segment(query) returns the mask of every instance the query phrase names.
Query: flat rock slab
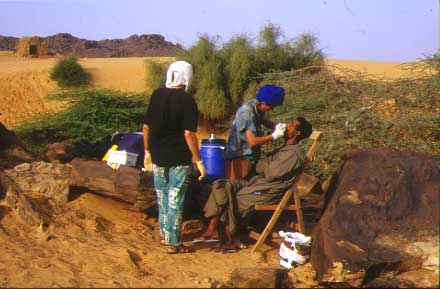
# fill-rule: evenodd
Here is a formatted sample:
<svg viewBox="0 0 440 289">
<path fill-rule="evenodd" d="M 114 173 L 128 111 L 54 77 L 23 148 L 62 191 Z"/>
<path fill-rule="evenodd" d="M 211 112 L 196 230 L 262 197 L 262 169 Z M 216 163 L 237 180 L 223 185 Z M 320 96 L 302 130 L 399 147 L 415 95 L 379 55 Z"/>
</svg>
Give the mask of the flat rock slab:
<svg viewBox="0 0 440 289">
<path fill-rule="evenodd" d="M 126 202 L 134 204 L 141 209 L 146 209 L 154 205 L 156 201 L 152 173 L 147 173 L 135 168 L 123 165 L 116 170 L 110 167 L 103 161 L 88 160 L 76 158 L 71 162 L 72 168 L 69 181 L 70 186 L 83 187 L 105 196 L 113 197 Z"/>
</svg>

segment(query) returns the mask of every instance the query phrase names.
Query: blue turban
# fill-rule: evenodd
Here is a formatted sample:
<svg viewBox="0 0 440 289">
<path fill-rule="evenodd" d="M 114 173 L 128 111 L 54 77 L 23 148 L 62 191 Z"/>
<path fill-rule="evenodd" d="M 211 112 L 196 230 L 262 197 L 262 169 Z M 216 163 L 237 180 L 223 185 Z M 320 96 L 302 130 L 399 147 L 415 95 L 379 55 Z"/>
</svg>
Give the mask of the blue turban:
<svg viewBox="0 0 440 289">
<path fill-rule="evenodd" d="M 280 106 L 283 102 L 285 93 L 284 88 L 281 87 L 276 85 L 263 85 L 259 90 L 256 98 L 259 102 L 263 102 L 269 105 L 276 106 Z"/>
</svg>

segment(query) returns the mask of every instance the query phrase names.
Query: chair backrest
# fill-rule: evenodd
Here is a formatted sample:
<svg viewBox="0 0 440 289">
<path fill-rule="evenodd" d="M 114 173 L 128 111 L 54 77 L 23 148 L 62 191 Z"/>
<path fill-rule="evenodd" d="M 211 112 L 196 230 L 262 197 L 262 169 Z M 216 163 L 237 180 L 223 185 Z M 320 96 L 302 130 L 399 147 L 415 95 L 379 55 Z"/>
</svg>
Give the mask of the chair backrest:
<svg viewBox="0 0 440 289">
<path fill-rule="evenodd" d="M 307 157 L 310 162 L 313 158 L 320 141 L 321 141 L 322 135 L 323 134 L 319 131 L 313 131 L 311 135 L 310 134 L 309 139 L 313 140 L 313 142 L 310 148 L 307 153 Z"/>
<path fill-rule="evenodd" d="M 299 171 L 293 182 L 293 185 L 296 185 L 299 181 L 304 172 L 305 169 L 307 165 L 310 161 L 313 161 L 314 156 L 322 137 L 322 133 L 319 131 L 313 131 L 309 137 L 309 138 L 313 141 L 307 153 L 307 158 L 302 167 Z"/>
</svg>

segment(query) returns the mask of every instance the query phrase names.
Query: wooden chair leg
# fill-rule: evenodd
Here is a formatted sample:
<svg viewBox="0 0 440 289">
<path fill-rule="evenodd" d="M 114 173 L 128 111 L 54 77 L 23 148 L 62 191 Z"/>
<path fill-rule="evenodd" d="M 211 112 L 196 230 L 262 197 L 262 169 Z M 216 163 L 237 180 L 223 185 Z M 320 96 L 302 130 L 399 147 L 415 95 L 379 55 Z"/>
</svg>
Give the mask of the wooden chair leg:
<svg viewBox="0 0 440 289">
<path fill-rule="evenodd" d="M 298 190 L 297 192 L 296 190 L 294 193 L 294 199 L 296 207 L 296 212 L 298 224 L 299 230 L 300 233 L 305 234 L 305 231 L 303 217 L 301 203 L 301 202 Z"/>
<path fill-rule="evenodd" d="M 253 247 L 251 250 L 251 253 L 254 253 L 265 241 L 268 235 L 272 229 L 279 217 L 288 202 L 291 197 L 293 192 L 290 188 L 283 197 L 277 208 L 260 236 L 260 237 L 257 242 Z"/>
</svg>

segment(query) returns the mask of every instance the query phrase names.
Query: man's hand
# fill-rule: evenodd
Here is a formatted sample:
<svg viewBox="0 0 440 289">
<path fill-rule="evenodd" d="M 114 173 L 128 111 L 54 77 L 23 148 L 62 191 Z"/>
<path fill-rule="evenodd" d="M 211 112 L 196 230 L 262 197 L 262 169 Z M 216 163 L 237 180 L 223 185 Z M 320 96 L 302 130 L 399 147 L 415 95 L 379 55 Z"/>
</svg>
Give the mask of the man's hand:
<svg viewBox="0 0 440 289">
<path fill-rule="evenodd" d="M 197 161 L 196 164 L 199 171 L 200 172 L 199 181 L 203 180 L 206 176 L 206 170 L 203 164 L 203 161 L 201 160 L 199 161 Z"/>
<path fill-rule="evenodd" d="M 275 127 L 275 129 L 273 133 L 271 134 L 273 138 L 273 140 L 275 140 L 279 138 L 284 136 L 284 133 L 286 129 L 287 125 L 283 123 L 278 123 Z"/>
<path fill-rule="evenodd" d="M 145 171 L 149 171 L 149 172 L 153 171 L 152 164 L 151 156 L 149 151 L 147 150 L 145 150 L 144 165 Z"/>
</svg>

